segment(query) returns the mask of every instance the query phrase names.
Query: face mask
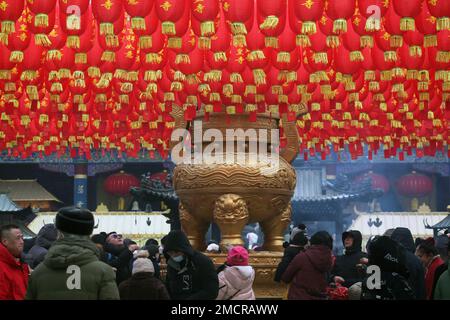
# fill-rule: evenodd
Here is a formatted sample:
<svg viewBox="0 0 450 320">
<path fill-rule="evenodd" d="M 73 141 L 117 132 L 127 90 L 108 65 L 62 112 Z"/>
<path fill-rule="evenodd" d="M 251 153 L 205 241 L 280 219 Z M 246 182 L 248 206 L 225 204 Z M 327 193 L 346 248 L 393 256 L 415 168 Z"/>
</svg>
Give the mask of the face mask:
<svg viewBox="0 0 450 320">
<path fill-rule="evenodd" d="M 184 260 L 184 256 L 182 255 L 178 255 L 180 256 L 172 257 L 171 258 L 172 260 L 178 263 L 182 262 Z"/>
<path fill-rule="evenodd" d="M 159 254 L 161 254 L 162 255 L 164 250 L 163 246 L 159 246 Z"/>
</svg>

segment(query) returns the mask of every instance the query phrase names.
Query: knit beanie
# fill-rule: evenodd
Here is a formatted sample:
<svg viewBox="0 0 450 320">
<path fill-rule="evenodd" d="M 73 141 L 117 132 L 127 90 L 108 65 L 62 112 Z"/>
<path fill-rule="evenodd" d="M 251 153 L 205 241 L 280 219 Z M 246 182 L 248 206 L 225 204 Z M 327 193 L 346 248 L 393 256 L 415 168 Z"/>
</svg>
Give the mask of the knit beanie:
<svg viewBox="0 0 450 320">
<path fill-rule="evenodd" d="M 133 275 L 136 273 L 143 272 L 147 272 L 154 273 L 154 267 L 152 261 L 146 258 L 139 258 L 135 260 L 133 264 L 132 275 Z"/>
<path fill-rule="evenodd" d="M 83 208 L 73 207 L 64 207 L 59 210 L 56 216 L 55 221 L 56 228 L 61 231 L 77 235 L 91 235 L 94 227 L 94 217 L 91 211 Z"/>
<path fill-rule="evenodd" d="M 228 266 L 248 266 L 248 252 L 244 247 L 240 246 L 235 246 L 228 252 L 227 263 Z"/>
</svg>

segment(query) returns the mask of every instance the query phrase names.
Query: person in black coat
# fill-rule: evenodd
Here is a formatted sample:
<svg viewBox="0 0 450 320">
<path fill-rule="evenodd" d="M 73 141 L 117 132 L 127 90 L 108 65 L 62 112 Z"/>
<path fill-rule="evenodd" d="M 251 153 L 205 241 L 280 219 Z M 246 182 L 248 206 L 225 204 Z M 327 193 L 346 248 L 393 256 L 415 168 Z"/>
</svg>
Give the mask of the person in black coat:
<svg viewBox="0 0 450 320">
<path fill-rule="evenodd" d="M 368 248 L 368 261 L 369 265 L 374 265 L 379 267 L 380 274 L 378 279 L 374 278 L 375 274 L 369 274 L 361 281 L 361 300 L 412 300 L 415 298 L 413 289 L 409 285 L 406 279 L 409 275 L 406 265 L 406 260 L 405 251 L 398 243 L 386 236 L 381 236 L 371 241 Z M 375 282 L 375 280 L 380 280 L 379 287 Z"/>
<path fill-rule="evenodd" d="M 361 258 L 367 258 L 367 254 L 362 251 L 362 236 L 360 232 L 356 230 L 351 230 L 343 233 L 342 236 L 342 241 L 345 249 L 345 253 L 336 257 L 335 264 L 331 273 L 331 278 L 332 282 L 338 282 L 347 288 L 351 286 L 355 283 L 361 281 L 364 276 L 358 267 L 361 263 Z"/>
<path fill-rule="evenodd" d="M 293 238 L 290 242 L 289 246 L 284 250 L 284 254 L 282 259 L 277 268 L 275 274 L 274 281 L 280 282 L 283 274 L 291 262 L 295 257 L 299 253 L 305 251 L 305 247 L 308 243 L 308 239 L 304 232 L 297 232 Z"/>
<path fill-rule="evenodd" d="M 27 256 L 28 256 L 27 262 L 30 267 L 34 269 L 43 261 L 46 255 L 52 244 L 56 241 L 57 237 L 57 230 L 54 224 L 45 224 L 40 230 L 36 238 L 36 241 L 32 248 L 29 251 Z"/>
<path fill-rule="evenodd" d="M 415 245 L 413 237 L 409 228 L 399 227 L 392 232 L 391 239 L 397 242 L 405 250 L 406 266 L 408 270 L 409 274 L 408 282 L 413 290 L 414 290 L 416 299 L 421 300 L 426 300 L 425 279 L 425 271 L 423 266 L 419 258 L 415 256 Z"/>
<path fill-rule="evenodd" d="M 107 235 L 104 247 L 104 251 L 110 254 L 106 263 L 115 269 L 116 273 L 116 281 L 118 286 L 122 281 L 130 278 L 131 276 L 130 264 L 133 258 L 133 252 L 140 248 L 135 244 L 130 244 L 128 247 L 123 244 L 123 240 L 121 235 L 115 232 L 111 232 Z"/>
<path fill-rule="evenodd" d="M 179 300 L 211 300 L 216 299 L 219 289 L 218 277 L 213 263 L 210 258 L 200 252 L 193 249 L 186 235 L 182 231 L 176 230 L 170 232 L 166 237 L 164 243 L 164 251 L 169 257 L 167 264 L 166 286 L 172 299 Z"/>
</svg>

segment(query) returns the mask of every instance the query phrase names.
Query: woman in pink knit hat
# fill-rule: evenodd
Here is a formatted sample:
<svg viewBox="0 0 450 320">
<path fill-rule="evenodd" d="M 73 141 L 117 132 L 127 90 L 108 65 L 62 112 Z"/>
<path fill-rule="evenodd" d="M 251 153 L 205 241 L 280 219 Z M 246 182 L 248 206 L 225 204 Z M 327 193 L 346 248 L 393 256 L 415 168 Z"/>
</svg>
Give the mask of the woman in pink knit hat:
<svg viewBox="0 0 450 320">
<path fill-rule="evenodd" d="M 218 277 L 219 279 L 219 292 L 216 300 L 255 300 L 255 296 L 252 288 L 255 275 L 255 271 L 248 263 L 248 252 L 243 246 L 234 246 L 228 253 L 225 269 L 219 273 Z"/>
</svg>

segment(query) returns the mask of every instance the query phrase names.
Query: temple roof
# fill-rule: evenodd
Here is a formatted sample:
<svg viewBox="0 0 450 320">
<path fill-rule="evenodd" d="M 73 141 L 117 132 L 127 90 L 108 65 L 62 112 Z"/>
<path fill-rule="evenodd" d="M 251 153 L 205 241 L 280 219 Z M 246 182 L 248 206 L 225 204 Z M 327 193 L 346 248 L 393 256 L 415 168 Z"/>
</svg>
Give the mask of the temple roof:
<svg viewBox="0 0 450 320">
<path fill-rule="evenodd" d="M 36 180 L 19 180 L 21 179 L 13 180 L 4 180 L 0 179 L 0 192 L 6 192 L 10 198 L 14 201 L 49 201 L 62 202 L 54 196 L 49 192 Z"/>
<path fill-rule="evenodd" d="M 22 220 L 24 224 L 31 222 L 36 216 L 31 208 L 32 207 L 22 208 L 12 201 L 8 194 L 0 193 L 0 224 L 11 223 L 17 223 Z"/>
<path fill-rule="evenodd" d="M 21 206 L 20 208 L 16 203 L 14 203 L 8 195 L 4 193 L 0 193 L 0 212 L 14 212 L 22 210 Z"/>
</svg>

